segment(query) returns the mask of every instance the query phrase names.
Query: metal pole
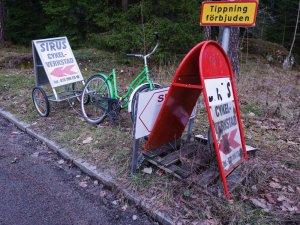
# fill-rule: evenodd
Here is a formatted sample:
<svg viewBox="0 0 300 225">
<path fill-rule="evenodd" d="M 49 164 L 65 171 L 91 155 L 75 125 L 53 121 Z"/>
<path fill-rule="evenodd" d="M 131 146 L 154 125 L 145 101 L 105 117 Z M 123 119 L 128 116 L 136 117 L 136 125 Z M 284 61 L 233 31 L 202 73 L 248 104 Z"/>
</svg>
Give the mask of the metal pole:
<svg viewBox="0 0 300 225">
<path fill-rule="evenodd" d="M 222 39 L 222 46 L 225 52 L 228 53 L 229 44 L 230 36 L 230 27 L 224 27 Z"/>
<path fill-rule="evenodd" d="M 131 171 L 131 175 L 134 175 L 136 173 L 137 169 L 138 159 L 139 141 L 140 140 L 135 138 L 136 128 L 137 111 L 138 107 L 139 94 L 137 92 L 137 97 L 135 103 L 134 101 L 136 111 L 132 113 L 134 113 L 133 125 L 132 136 L 132 156 Z"/>
<path fill-rule="evenodd" d="M 197 113 L 197 101 L 192 112 L 192 114 L 189 120 L 187 132 L 187 139 L 188 143 L 190 141 L 192 136 L 192 132 L 194 121 L 196 117 Z"/>
<path fill-rule="evenodd" d="M 194 121 L 195 118 L 191 118 L 189 121 L 188 125 L 187 136 L 187 141 L 190 142 L 192 136 L 192 132 Z"/>
</svg>

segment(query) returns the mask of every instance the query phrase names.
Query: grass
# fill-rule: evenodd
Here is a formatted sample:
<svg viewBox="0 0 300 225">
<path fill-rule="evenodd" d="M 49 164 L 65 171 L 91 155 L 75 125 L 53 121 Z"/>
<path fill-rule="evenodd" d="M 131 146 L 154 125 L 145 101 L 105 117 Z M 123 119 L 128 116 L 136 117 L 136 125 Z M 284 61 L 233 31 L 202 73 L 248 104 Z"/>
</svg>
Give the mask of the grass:
<svg viewBox="0 0 300 225">
<path fill-rule="evenodd" d="M 253 103 L 249 103 L 247 104 L 246 104 L 241 107 L 241 111 L 245 114 L 254 113 L 254 115 L 261 116 L 262 114 L 262 109 L 260 105 L 258 104 Z"/>
<path fill-rule="evenodd" d="M 16 65 L 16 68 L 5 68 L 6 58 L 30 53 L 30 49 L 18 51 L 14 48 L 6 48 L 0 50 L 0 107 L 10 111 L 30 124 L 32 128 L 36 129 L 63 145 L 70 148 L 74 154 L 85 158 L 98 167 L 110 171 L 116 180 L 127 189 L 142 196 L 156 208 L 169 214 L 173 219 L 184 223 L 194 223 L 204 220 L 220 224 L 282 224 L 288 222 L 296 225 L 298 214 L 285 212 L 280 209 L 281 203 L 277 202 L 272 211 L 267 213 L 250 203 L 249 198 L 262 198 L 264 194 L 271 193 L 274 199 L 283 194 L 287 195 L 295 202 L 300 202 L 299 194 L 295 188 L 299 185 L 300 169 L 298 165 L 300 160 L 299 149 L 299 130 L 296 122 L 299 115 L 299 88 L 296 84 L 297 71 L 287 72 L 278 67 L 268 66 L 257 61 L 258 57 L 253 61 L 247 59 L 247 64 L 241 64 L 241 77 L 237 85 L 239 98 L 247 144 L 258 147 L 260 150 L 257 155 L 256 168 L 241 187 L 232 194 L 234 202 L 227 202 L 223 197 L 223 189 L 214 192 L 209 189 L 202 189 L 194 185 L 190 185 L 164 173 L 154 166 L 152 175 L 146 174 L 141 171 L 130 177 L 131 149 L 131 123 L 129 114 L 125 111 L 121 112 L 118 121 L 113 122 L 108 119 L 98 126 L 93 126 L 86 124 L 79 115 L 80 109 L 78 102 L 74 101 L 71 108 L 67 102 L 57 103 L 51 103 L 50 117 L 42 118 L 35 113 L 31 97 L 31 92 L 34 85 L 34 78 L 33 69 Z M 85 78 L 94 73 L 94 69 L 103 69 L 109 72 L 113 67 L 117 68 L 120 89 L 124 89 L 142 67 L 142 62 L 138 60 L 125 58 L 117 54 L 104 52 L 92 49 L 82 49 L 74 51 Z M 167 86 L 171 81 L 180 59 L 171 59 L 167 62 L 163 61 L 151 66 L 156 75 L 154 80 Z M 193 130 L 195 134 L 206 134 L 208 126 L 206 110 L 201 96 L 199 100 L 197 115 Z M 283 187 L 291 186 L 295 192 L 287 192 L 282 189 L 273 189 L 268 185 L 273 178 L 278 178 Z M 90 142 L 84 143 L 88 138 L 93 138 Z M 148 163 L 143 167 L 150 167 Z M 250 116 L 250 112 L 255 114 Z"/>
</svg>

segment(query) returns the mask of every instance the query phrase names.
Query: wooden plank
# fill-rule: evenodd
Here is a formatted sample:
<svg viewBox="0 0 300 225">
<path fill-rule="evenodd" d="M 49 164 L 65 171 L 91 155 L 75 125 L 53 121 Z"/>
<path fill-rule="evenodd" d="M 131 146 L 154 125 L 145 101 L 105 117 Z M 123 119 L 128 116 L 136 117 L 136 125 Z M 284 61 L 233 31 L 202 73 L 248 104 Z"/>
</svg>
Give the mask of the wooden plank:
<svg viewBox="0 0 300 225">
<path fill-rule="evenodd" d="M 160 155 L 165 153 L 169 151 L 171 151 L 170 147 L 164 146 L 161 147 L 151 151 L 147 151 L 143 153 L 147 158 L 153 158 L 157 156 L 161 156 Z"/>
<path fill-rule="evenodd" d="M 201 174 L 200 173 L 199 179 L 197 183 L 202 186 L 207 186 L 215 181 L 215 179 L 219 176 L 219 172 L 217 168 L 213 167 L 210 167 L 210 168 L 206 170 L 206 171 Z"/>
<path fill-rule="evenodd" d="M 178 150 L 169 154 L 163 158 L 163 161 L 161 161 L 162 164 L 166 166 L 170 166 L 169 165 L 174 163 L 178 161 L 182 155 L 182 157 L 184 157 L 196 151 L 198 149 L 188 148 L 183 148 L 185 149 Z"/>
<path fill-rule="evenodd" d="M 205 135 L 197 134 L 199 135 L 196 135 L 194 136 L 195 140 L 196 140 L 204 144 L 207 144 L 208 142 L 208 137 Z"/>
<path fill-rule="evenodd" d="M 182 177 L 173 171 L 171 167 L 171 169 L 166 167 L 165 167 L 159 163 L 158 163 L 152 159 L 148 159 L 149 162 L 155 165 L 161 169 L 167 172 L 168 173 L 169 173 L 176 177 L 180 179 L 182 179 Z"/>
<path fill-rule="evenodd" d="M 180 146 L 183 141 L 181 139 L 177 139 L 177 140 L 171 142 L 163 145 L 155 149 L 146 151 L 143 154 L 149 158 L 153 158 L 160 155 L 165 153 L 170 152 L 176 151 L 176 149 Z"/>
<path fill-rule="evenodd" d="M 207 169 L 202 173 L 192 177 L 187 180 L 189 184 L 195 184 L 205 188 L 206 187 L 215 181 L 219 176 L 219 171 L 217 167 L 215 166 L 211 166 L 211 167 Z"/>
<path fill-rule="evenodd" d="M 253 171 L 253 167 L 251 166 L 250 165 L 249 161 L 245 161 L 245 162 L 236 168 L 233 172 L 229 174 L 226 178 L 228 189 L 231 192 L 239 186 L 249 174 Z"/>
<path fill-rule="evenodd" d="M 185 170 L 180 167 L 173 164 L 171 165 L 168 167 L 166 167 L 178 175 L 180 178 L 181 179 L 188 177 L 190 174 L 189 175 L 188 171 Z"/>
<path fill-rule="evenodd" d="M 186 178 L 193 173 L 199 168 L 205 164 L 204 160 L 199 159 L 195 160 L 191 159 L 191 154 L 198 152 L 198 147 L 193 143 L 188 143 L 183 146 L 180 150 L 176 150 L 177 147 L 185 141 L 181 140 L 178 140 L 175 142 L 171 143 L 161 146 L 158 148 L 151 151 L 147 151 L 143 153 L 146 157 L 147 161 L 155 165 L 166 172 L 171 174 L 178 178 L 182 179 Z M 179 166 L 174 164 L 180 160 Z M 167 153 L 164 157 L 163 155 Z"/>
</svg>

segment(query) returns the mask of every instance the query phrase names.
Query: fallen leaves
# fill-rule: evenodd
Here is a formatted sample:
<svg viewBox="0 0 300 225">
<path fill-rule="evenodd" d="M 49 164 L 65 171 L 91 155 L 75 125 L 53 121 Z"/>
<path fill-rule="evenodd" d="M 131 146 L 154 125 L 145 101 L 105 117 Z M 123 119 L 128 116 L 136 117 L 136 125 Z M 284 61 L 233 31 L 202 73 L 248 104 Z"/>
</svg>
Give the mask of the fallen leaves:
<svg viewBox="0 0 300 225">
<path fill-rule="evenodd" d="M 292 204 L 296 203 L 285 196 L 283 195 L 281 195 L 276 199 L 280 202 L 282 202 L 282 205 L 280 207 L 282 211 L 296 212 L 298 210 L 297 206 L 292 206 Z"/>
<path fill-rule="evenodd" d="M 16 156 L 11 162 L 11 164 L 17 163 L 18 162 L 18 158 Z"/>
<path fill-rule="evenodd" d="M 103 198 L 107 195 L 107 192 L 105 191 L 101 191 L 100 193 L 100 197 Z"/>
<path fill-rule="evenodd" d="M 117 200 L 113 200 L 115 201 L 112 201 L 113 206 L 114 205 L 118 205 L 118 201 Z"/>
<path fill-rule="evenodd" d="M 160 177 L 164 175 L 164 170 L 160 169 L 158 169 L 155 174 Z"/>
<path fill-rule="evenodd" d="M 286 197 L 282 195 L 281 195 L 276 199 L 281 202 L 285 201 L 291 203 L 293 203 L 293 201 L 292 201 Z"/>
<path fill-rule="evenodd" d="M 143 172 L 147 174 L 152 174 L 153 170 L 152 167 L 147 167 L 143 169 Z"/>
<path fill-rule="evenodd" d="M 272 177 L 271 179 L 276 182 L 279 183 L 280 182 L 278 178 Z"/>
<path fill-rule="evenodd" d="M 286 195 L 281 194 L 276 198 L 271 194 L 267 193 L 265 194 L 261 194 L 260 197 L 250 197 L 249 199 L 252 204 L 258 207 L 263 209 L 263 211 L 268 212 L 270 212 L 272 210 L 280 210 L 286 212 L 294 213 L 298 213 L 299 211 L 298 206 L 297 208 L 297 203 L 294 201 L 285 196 Z M 288 194 L 287 192 L 284 193 Z"/>
<path fill-rule="evenodd" d="M 136 221 L 138 217 L 136 216 L 138 215 L 133 215 L 132 218 L 135 222 Z"/>
<path fill-rule="evenodd" d="M 126 203 L 123 207 L 122 205 L 122 210 L 125 211 L 127 210 L 128 206 Z"/>
<path fill-rule="evenodd" d="M 93 140 L 93 138 L 91 137 L 87 137 L 86 139 L 82 141 L 82 144 L 90 144 Z"/>
<path fill-rule="evenodd" d="M 30 155 L 34 158 L 37 158 L 38 157 L 40 153 L 38 152 L 36 152 Z"/>
<path fill-rule="evenodd" d="M 273 198 L 271 194 L 264 194 L 265 199 L 269 202 L 267 203 L 273 204 L 277 203 L 276 202 Z"/>
<path fill-rule="evenodd" d="M 279 183 L 275 182 L 271 182 L 270 181 L 269 186 L 276 189 L 281 189 L 282 187 Z"/>
<path fill-rule="evenodd" d="M 280 207 L 282 211 L 286 211 L 293 212 L 299 211 L 298 210 L 297 206 L 292 206 L 290 202 L 286 201 L 283 201 L 281 206 Z"/>
<path fill-rule="evenodd" d="M 287 188 L 288 191 L 294 193 L 295 192 L 293 188 L 289 185 Z"/>
<path fill-rule="evenodd" d="M 86 188 L 88 186 L 86 181 L 83 181 L 79 183 L 79 186 L 83 188 Z"/>
<path fill-rule="evenodd" d="M 58 162 L 59 165 L 61 165 L 65 163 L 66 162 L 62 159 L 61 158 Z"/>
<path fill-rule="evenodd" d="M 263 209 L 263 211 L 268 212 L 272 209 L 272 205 L 265 200 L 266 199 L 258 198 L 250 198 L 249 200 L 253 203 L 251 204 L 255 204 L 254 205 Z"/>
</svg>

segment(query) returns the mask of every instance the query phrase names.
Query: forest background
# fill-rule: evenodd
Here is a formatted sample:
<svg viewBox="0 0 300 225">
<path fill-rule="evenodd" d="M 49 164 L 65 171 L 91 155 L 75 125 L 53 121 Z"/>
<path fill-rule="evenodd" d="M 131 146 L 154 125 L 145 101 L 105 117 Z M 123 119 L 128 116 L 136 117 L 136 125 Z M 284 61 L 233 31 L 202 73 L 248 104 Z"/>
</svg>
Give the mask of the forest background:
<svg viewBox="0 0 300 225">
<path fill-rule="evenodd" d="M 190 0 L 96 0 L 9 0 L 0 0 L 0 40 L 15 44 L 24 45 L 30 47 L 31 40 L 59 36 L 67 36 L 73 48 L 86 47 L 92 47 L 104 50 L 123 53 L 136 52 L 143 52 L 153 39 L 152 35 L 154 31 L 159 31 L 161 42 L 158 56 L 165 59 L 175 54 L 185 54 L 196 44 L 204 39 L 204 29 L 198 24 L 202 1 Z M 260 0 L 255 28 L 240 28 L 239 37 L 255 40 L 261 40 L 279 44 L 289 50 L 293 42 L 297 18 L 299 0 Z M 298 31 L 293 48 L 293 55 L 298 63 L 300 54 L 300 40 Z M 211 39 L 218 40 L 219 30 L 216 26 L 211 33 Z M 273 56 L 266 51 L 262 51 L 263 56 L 271 60 Z M 256 47 L 247 49 L 259 54 Z"/>
</svg>

